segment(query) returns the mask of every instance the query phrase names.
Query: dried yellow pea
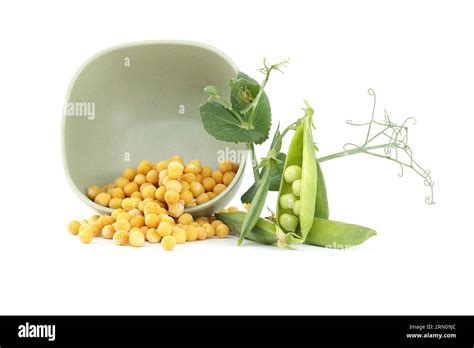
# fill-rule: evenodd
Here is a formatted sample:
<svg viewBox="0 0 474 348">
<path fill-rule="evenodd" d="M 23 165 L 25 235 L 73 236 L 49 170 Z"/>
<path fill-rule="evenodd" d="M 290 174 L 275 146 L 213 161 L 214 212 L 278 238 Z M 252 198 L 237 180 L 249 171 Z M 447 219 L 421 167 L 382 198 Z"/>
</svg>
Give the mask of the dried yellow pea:
<svg viewBox="0 0 474 348">
<path fill-rule="evenodd" d="M 67 229 L 71 234 L 76 235 L 79 233 L 79 230 L 81 226 L 80 222 L 76 220 L 73 220 L 68 224 Z"/>
<path fill-rule="evenodd" d="M 169 235 L 167 235 L 161 240 L 161 244 L 164 250 L 170 251 L 170 250 L 174 249 L 174 248 L 176 244 L 176 240 L 173 236 Z"/>
</svg>

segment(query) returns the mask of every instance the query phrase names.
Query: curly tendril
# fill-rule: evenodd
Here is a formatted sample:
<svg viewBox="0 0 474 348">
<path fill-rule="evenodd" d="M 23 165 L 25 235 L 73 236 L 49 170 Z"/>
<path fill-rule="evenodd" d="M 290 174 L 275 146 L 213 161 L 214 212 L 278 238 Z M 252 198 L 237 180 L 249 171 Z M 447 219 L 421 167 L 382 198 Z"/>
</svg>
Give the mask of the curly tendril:
<svg viewBox="0 0 474 348">
<path fill-rule="evenodd" d="M 384 110 L 384 121 L 379 121 L 375 119 L 376 95 L 373 89 L 369 89 L 368 94 L 373 97 L 373 103 L 371 119 L 369 122 L 361 123 L 356 123 L 350 120 L 345 122 L 352 126 L 363 127 L 367 127 L 367 131 L 365 141 L 362 145 L 357 145 L 353 143 L 347 143 L 343 146 L 344 152 L 320 158 L 320 162 L 331 159 L 359 153 L 363 153 L 395 162 L 400 166 L 399 177 L 403 177 L 405 169 L 410 169 L 423 178 L 424 185 L 428 187 L 430 193 L 424 198 L 427 205 L 435 204 L 434 199 L 434 182 L 431 176 L 430 170 L 424 168 L 414 159 L 412 150 L 408 143 L 409 136 L 408 125 L 416 125 L 416 119 L 412 117 L 406 118 L 401 125 L 392 122 L 386 110 Z"/>
</svg>

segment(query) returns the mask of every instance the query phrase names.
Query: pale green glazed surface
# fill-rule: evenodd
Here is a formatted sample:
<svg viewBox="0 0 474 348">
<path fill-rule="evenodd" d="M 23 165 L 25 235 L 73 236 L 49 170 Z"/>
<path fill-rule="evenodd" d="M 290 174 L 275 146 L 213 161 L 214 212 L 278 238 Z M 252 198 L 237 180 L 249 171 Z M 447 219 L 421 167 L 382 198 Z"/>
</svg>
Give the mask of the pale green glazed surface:
<svg viewBox="0 0 474 348">
<path fill-rule="evenodd" d="M 208 85 L 216 85 L 224 96 L 229 94 L 229 79 L 236 75 L 237 69 L 230 59 L 215 49 L 199 43 L 166 41 L 129 44 L 109 49 L 95 56 L 82 67 L 73 80 L 66 98 L 66 103 L 89 102 L 95 103 L 95 119 L 63 115 L 62 137 L 64 166 L 71 186 L 82 201 L 101 212 L 112 211 L 96 204 L 85 195 L 87 187 L 93 184 L 101 186 L 111 182 L 128 166 L 136 166 L 141 159 L 155 161 L 168 158 L 174 154 L 183 156 L 185 160 L 198 159 L 216 169 L 218 151 L 226 149 L 245 151 L 243 145 L 218 141 L 207 134 L 201 124 L 198 106 L 207 99 L 202 89 Z M 207 215 L 225 206 L 236 192 L 241 180 L 245 162 L 245 156 L 236 178 L 224 194 L 203 205 L 188 210 L 195 215 Z M 183 105 L 185 109 L 185 115 L 179 113 Z M 130 67 L 124 66 L 129 57 Z M 128 153 L 131 161 L 125 161 Z"/>
</svg>

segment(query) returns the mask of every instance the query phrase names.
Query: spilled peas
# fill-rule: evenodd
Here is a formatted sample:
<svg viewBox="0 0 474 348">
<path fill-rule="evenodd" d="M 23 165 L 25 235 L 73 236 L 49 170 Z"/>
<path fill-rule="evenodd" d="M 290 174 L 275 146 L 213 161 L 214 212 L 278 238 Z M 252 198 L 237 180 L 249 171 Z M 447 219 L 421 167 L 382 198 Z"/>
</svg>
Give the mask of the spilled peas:
<svg viewBox="0 0 474 348">
<path fill-rule="evenodd" d="M 236 163 L 220 162 L 217 171 L 204 165 L 198 160 L 192 160 L 186 165 L 181 157 L 176 155 L 167 160 L 162 160 L 155 163 L 147 160 L 141 161 L 136 168 L 131 167 L 124 170 L 121 177 L 116 178 L 113 183 L 100 188 L 94 184 L 87 189 L 87 196 L 97 204 L 114 209 L 110 215 L 94 215 L 88 219 L 80 221 L 74 220 L 68 224 L 67 229 L 72 235 L 78 235 L 80 242 L 89 243 L 96 237 L 110 239 L 118 246 L 142 247 L 147 242 L 152 244 L 161 243 L 164 250 L 173 250 L 176 245 L 191 241 L 208 239 L 215 237 L 226 238 L 231 229 L 213 216 L 199 218 L 195 222 L 192 215 L 184 212 L 185 208 L 205 203 L 222 193 L 234 179 L 239 167 Z M 235 212 L 237 208 L 228 208 Z"/>
<path fill-rule="evenodd" d="M 101 187 L 94 185 L 87 188 L 86 193 L 89 198 L 99 205 L 113 209 L 121 208 L 127 210 L 137 208 L 139 204 L 145 201 L 153 201 L 158 203 L 160 207 L 165 208 L 172 217 L 179 217 L 188 208 L 208 202 L 223 192 L 233 181 L 239 168 L 237 164 L 230 162 L 219 163 L 217 171 L 205 166 L 198 160 L 193 160 L 186 164 L 180 156 L 175 155 L 168 160 L 162 160 L 155 163 L 148 160 L 142 160 L 136 168 L 131 167 L 125 169 L 120 177 L 116 178 L 114 182 Z"/>
<path fill-rule="evenodd" d="M 164 250 L 173 250 L 177 244 L 183 244 L 190 241 L 210 239 L 214 237 L 225 238 L 230 234 L 230 228 L 214 216 L 202 217 L 195 220 L 191 214 L 185 213 L 178 218 L 174 218 L 167 214 L 166 210 L 162 208 L 155 202 L 148 202 L 138 209 L 134 209 L 127 212 L 120 208 L 113 211 L 111 215 L 94 215 L 90 218 L 82 221 L 73 220 L 68 224 L 67 229 L 72 235 L 77 235 L 82 243 L 89 243 L 96 237 L 101 237 L 113 240 L 114 244 L 121 246 L 129 245 L 135 247 L 141 247 L 147 242 L 151 244 L 160 243 Z M 232 213 L 237 209 L 231 208 Z"/>
<path fill-rule="evenodd" d="M 90 243 L 94 238 L 99 237 L 110 239 L 118 246 L 143 247 L 146 243 L 155 244 L 160 243 L 164 250 L 173 250 L 177 244 L 182 244 L 192 241 L 210 239 L 214 237 L 225 238 L 230 234 L 230 228 L 214 216 L 202 217 L 195 220 L 191 214 L 185 213 L 176 218 L 171 217 L 166 210 L 153 201 L 149 201 L 144 204 L 127 211 L 121 208 L 114 210 L 111 215 L 94 215 L 82 221 L 73 220 L 68 224 L 67 229 L 72 235 L 77 235 L 82 243 Z M 238 208 L 230 207 L 227 211 L 235 212 Z"/>
</svg>

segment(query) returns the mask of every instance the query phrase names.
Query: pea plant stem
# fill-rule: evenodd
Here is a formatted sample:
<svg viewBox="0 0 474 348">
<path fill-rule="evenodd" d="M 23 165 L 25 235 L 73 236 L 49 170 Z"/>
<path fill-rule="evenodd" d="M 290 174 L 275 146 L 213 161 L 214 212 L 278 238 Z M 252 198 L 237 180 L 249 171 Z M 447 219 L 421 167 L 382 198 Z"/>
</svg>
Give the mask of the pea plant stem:
<svg viewBox="0 0 474 348">
<path fill-rule="evenodd" d="M 252 166 L 255 182 L 257 185 L 259 184 L 261 179 L 260 176 L 258 169 L 258 163 L 255 152 L 255 148 L 253 143 L 248 143 L 247 146 L 248 150 L 250 151 L 251 157 Z"/>
<path fill-rule="evenodd" d="M 289 125 L 287 128 L 286 128 L 279 134 L 277 133 L 275 137 L 269 150 L 269 156 L 276 147 L 279 151 L 281 144 L 283 139 L 290 130 L 295 130 L 301 120 L 299 120 Z M 258 185 L 261 181 L 261 176 L 259 172 L 259 163 L 256 156 L 255 147 L 254 143 L 248 143 L 247 148 L 250 153 L 251 157 L 252 166 L 255 182 Z"/>
<path fill-rule="evenodd" d="M 261 72 L 265 74 L 265 78 L 261 85 L 261 87 L 255 99 L 254 100 L 245 111 L 246 112 L 250 110 L 248 121 L 250 128 L 252 128 L 256 110 L 259 102 L 266 86 L 268 82 L 272 71 L 276 70 L 281 72 L 280 68 L 287 66 L 289 60 L 285 60 L 279 63 L 268 66 L 266 60 L 264 60 L 264 68 L 259 70 Z"/>
<path fill-rule="evenodd" d="M 329 155 L 320 158 L 317 160 L 321 163 L 330 160 L 347 156 L 362 153 L 366 153 L 371 150 L 374 150 L 387 147 L 390 144 L 381 144 L 383 145 L 378 145 L 366 147 L 359 147 L 352 149 L 343 151 Z"/>
</svg>

